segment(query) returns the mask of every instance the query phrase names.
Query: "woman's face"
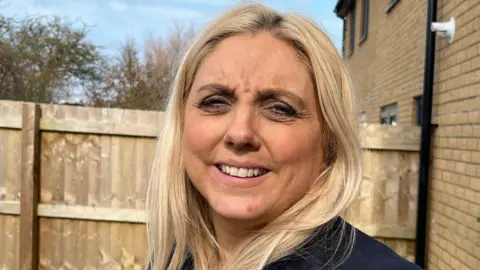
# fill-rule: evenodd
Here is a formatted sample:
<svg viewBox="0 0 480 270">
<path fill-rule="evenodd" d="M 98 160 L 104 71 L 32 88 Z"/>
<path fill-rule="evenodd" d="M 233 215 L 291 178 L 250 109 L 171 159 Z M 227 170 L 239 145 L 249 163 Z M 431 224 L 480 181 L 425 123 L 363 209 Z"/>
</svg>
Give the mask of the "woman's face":
<svg viewBox="0 0 480 270">
<path fill-rule="evenodd" d="M 267 32 L 254 35 L 241 35 L 230 37 L 222 41 L 204 60 L 198 70 L 185 109 L 183 151 L 186 171 L 195 188 L 199 191 L 209 204 L 216 215 L 230 219 L 269 222 L 287 209 L 304 195 L 321 172 L 323 163 L 322 136 L 323 129 L 319 115 L 319 108 L 313 84 L 308 72 L 292 47 Z"/>
</svg>

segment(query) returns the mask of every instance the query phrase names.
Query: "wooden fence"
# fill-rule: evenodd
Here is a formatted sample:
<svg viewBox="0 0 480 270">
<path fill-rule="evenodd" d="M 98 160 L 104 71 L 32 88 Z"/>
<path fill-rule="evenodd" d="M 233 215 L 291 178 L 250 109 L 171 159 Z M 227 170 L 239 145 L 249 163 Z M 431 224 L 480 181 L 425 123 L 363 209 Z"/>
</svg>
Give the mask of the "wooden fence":
<svg viewBox="0 0 480 270">
<path fill-rule="evenodd" d="M 346 217 L 361 230 L 383 242 L 402 256 L 413 262 L 414 260 L 416 225 L 419 154 L 420 146 L 420 129 L 415 126 L 397 127 L 382 125 L 366 125 L 361 127 L 364 169 L 362 185 L 356 200 L 352 206 L 352 216 Z"/>
<path fill-rule="evenodd" d="M 157 112 L 36 104 L 4 101 L 0 101 L 0 248 L 0 269 L 143 269 L 147 248 L 144 207 L 146 187 L 155 147 L 155 138 L 162 123 L 162 112 Z M 363 186 L 357 200 L 353 206 L 355 215 L 347 218 L 363 230 L 385 243 L 410 260 L 415 236 L 416 191 L 419 142 L 419 130 L 415 127 L 393 127 L 371 125 L 362 127 L 365 170 Z"/>
</svg>

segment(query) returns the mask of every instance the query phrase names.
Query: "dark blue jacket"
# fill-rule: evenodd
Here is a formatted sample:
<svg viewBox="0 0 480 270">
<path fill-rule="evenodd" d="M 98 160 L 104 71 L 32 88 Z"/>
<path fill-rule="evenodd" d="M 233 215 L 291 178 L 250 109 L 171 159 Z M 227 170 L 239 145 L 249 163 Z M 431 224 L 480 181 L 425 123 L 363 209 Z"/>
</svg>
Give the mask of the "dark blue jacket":
<svg viewBox="0 0 480 270">
<path fill-rule="evenodd" d="M 421 268 L 401 257 L 385 245 L 355 228 L 338 217 L 312 235 L 313 236 L 291 254 L 284 257 L 266 266 L 264 270 L 328 270 L 332 269 L 345 270 L 421 270 Z M 355 231 L 355 242 L 352 250 L 349 256 L 345 260 L 345 248 L 352 231 Z M 193 270 L 191 257 L 187 256 L 187 259 L 181 270 Z M 345 230 L 339 230 L 343 224 L 345 225 Z M 241 270 L 250 270 L 248 269 L 238 269 Z"/>
<path fill-rule="evenodd" d="M 421 268 L 401 257 L 382 243 L 346 223 L 347 228 L 355 230 L 355 243 L 352 251 L 345 261 L 341 262 L 341 258 L 345 253 L 339 251 L 337 255 L 333 254 L 329 254 L 328 250 L 317 244 L 319 241 L 326 242 L 325 237 L 321 236 L 316 236 L 309 240 L 303 249 L 278 261 L 271 264 L 264 270 L 315 270 L 319 269 L 358 270 L 420 270 Z M 335 258 L 329 264 L 327 258 L 331 258 Z"/>
</svg>

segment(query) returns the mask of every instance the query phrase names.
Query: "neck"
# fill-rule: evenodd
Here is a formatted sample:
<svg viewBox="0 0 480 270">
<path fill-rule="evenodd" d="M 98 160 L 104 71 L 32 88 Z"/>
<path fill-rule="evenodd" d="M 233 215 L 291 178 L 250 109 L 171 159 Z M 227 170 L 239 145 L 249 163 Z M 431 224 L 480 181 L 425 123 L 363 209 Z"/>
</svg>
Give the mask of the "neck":
<svg viewBox="0 0 480 270">
<path fill-rule="evenodd" d="M 232 252 L 249 234 L 259 227 L 257 223 L 250 221 L 231 219 L 225 218 L 218 215 L 212 212 L 212 220 L 215 231 L 216 239 L 220 247 L 220 253 L 222 264 L 228 263 L 231 259 Z"/>
</svg>

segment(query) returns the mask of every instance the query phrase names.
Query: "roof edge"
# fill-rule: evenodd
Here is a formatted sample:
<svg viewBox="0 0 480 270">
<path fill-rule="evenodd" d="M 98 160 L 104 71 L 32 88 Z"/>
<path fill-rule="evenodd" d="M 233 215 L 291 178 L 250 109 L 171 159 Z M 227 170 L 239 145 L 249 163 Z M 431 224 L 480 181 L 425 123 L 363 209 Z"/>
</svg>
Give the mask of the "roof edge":
<svg viewBox="0 0 480 270">
<path fill-rule="evenodd" d="M 355 3 L 355 0 L 339 0 L 336 5 L 334 11 L 338 17 L 342 18 L 345 17 L 352 8 Z"/>
</svg>

